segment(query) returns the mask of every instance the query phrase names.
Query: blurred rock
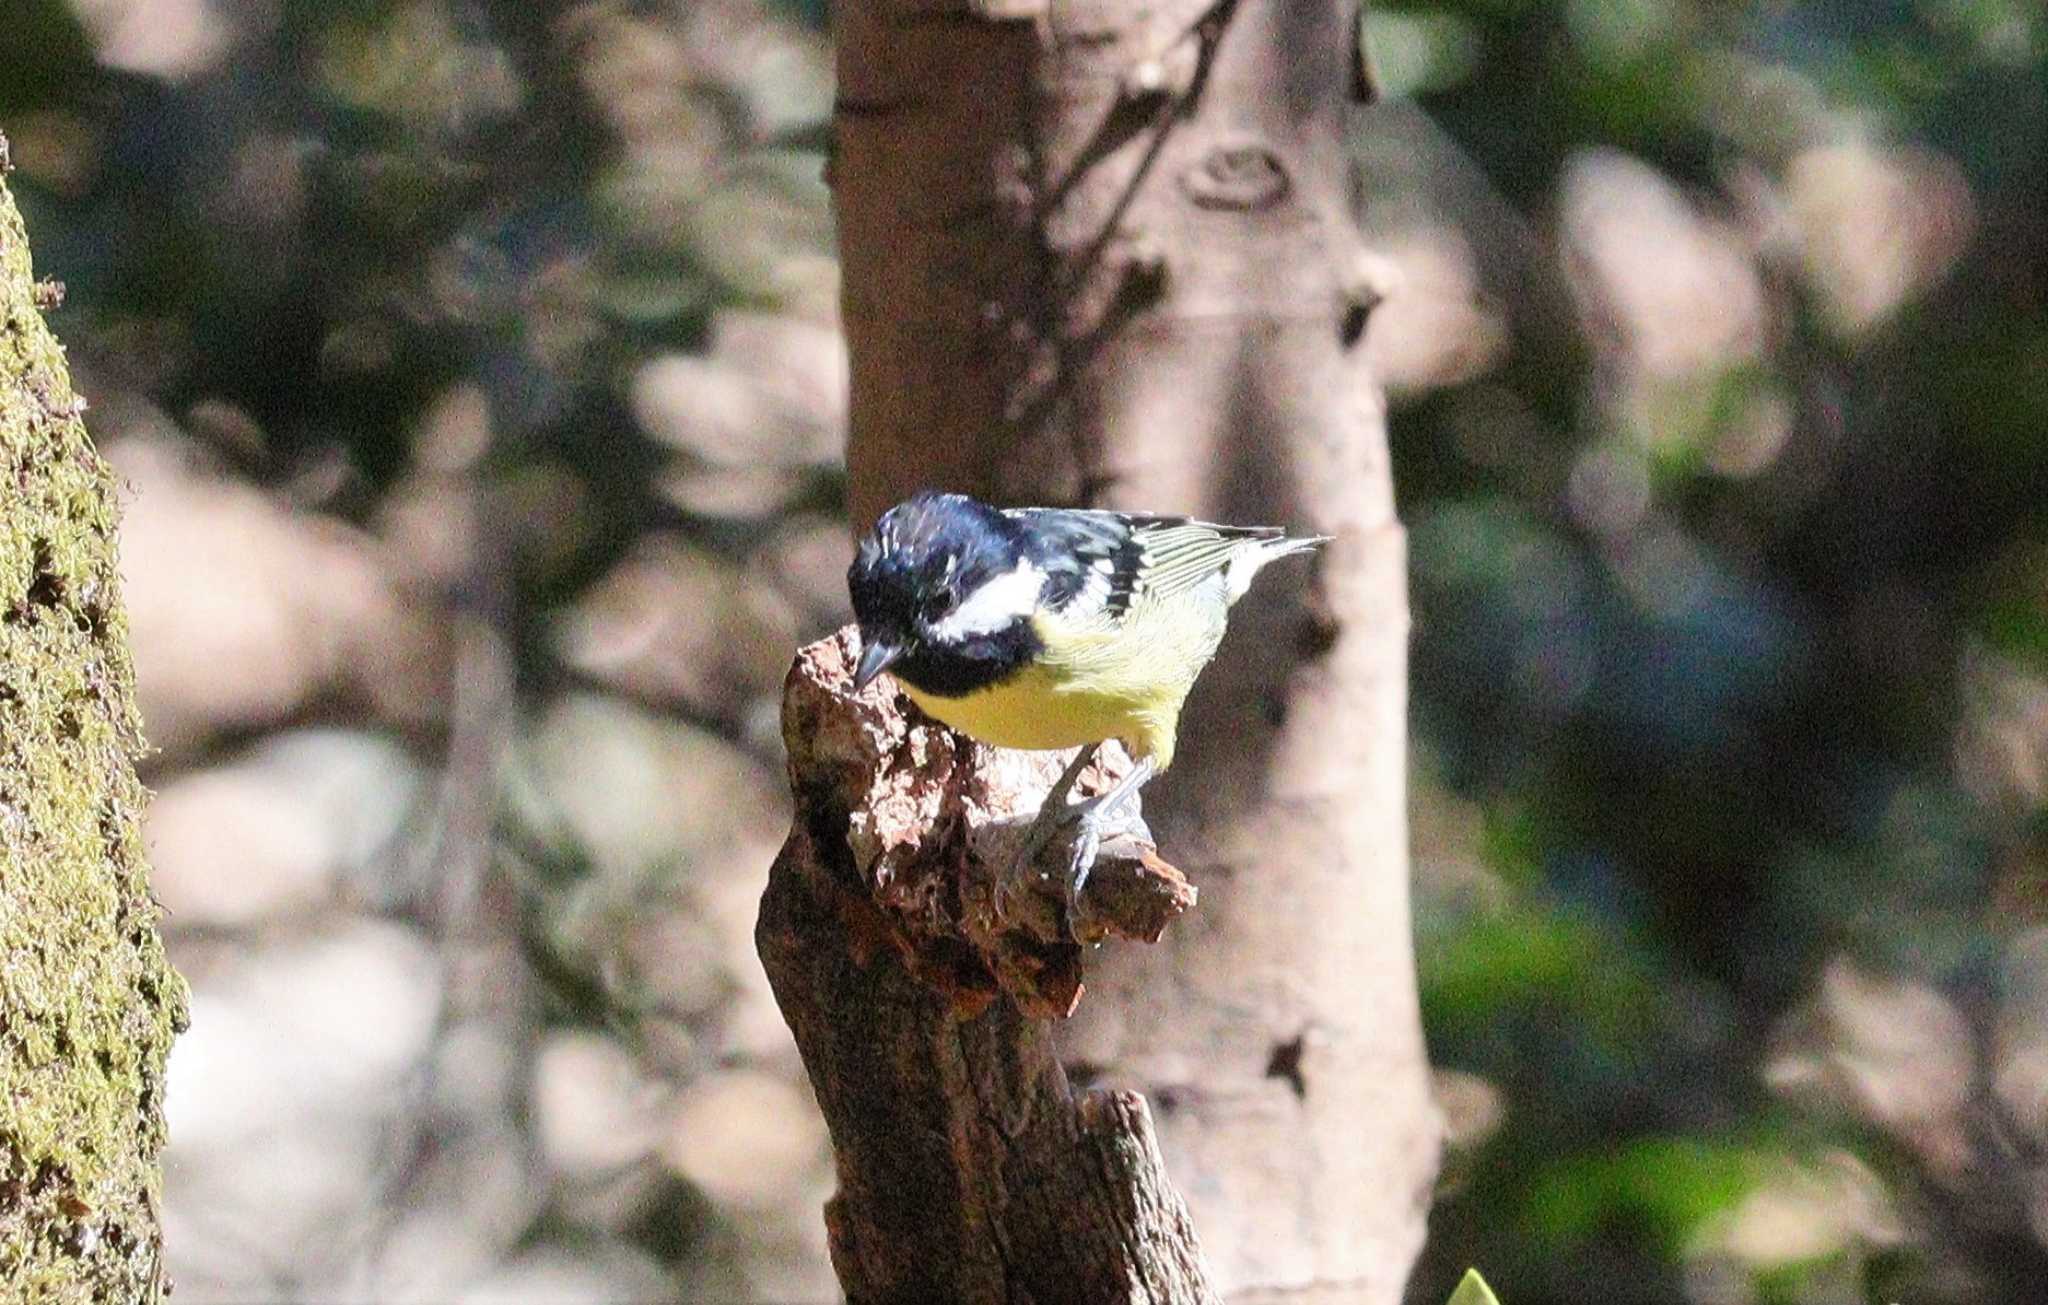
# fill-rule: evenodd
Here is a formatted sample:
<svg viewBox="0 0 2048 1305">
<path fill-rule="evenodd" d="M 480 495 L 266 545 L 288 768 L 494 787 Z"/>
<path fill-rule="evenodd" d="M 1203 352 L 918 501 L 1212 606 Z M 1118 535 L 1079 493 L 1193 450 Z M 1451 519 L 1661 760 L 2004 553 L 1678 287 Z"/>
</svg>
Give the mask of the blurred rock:
<svg viewBox="0 0 2048 1305">
<path fill-rule="evenodd" d="M 340 882 L 368 874 L 372 860 L 387 852 L 417 800 L 422 782 L 419 769 L 403 749 L 380 736 L 337 730 L 309 730 L 273 736 L 230 763 L 177 776 L 163 786 L 147 811 L 145 829 L 153 865 L 152 884 L 170 913 L 169 928 L 238 926 L 327 902 Z"/>
<path fill-rule="evenodd" d="M 715 468 L 827 466 L 837 462 L 844 440 L 848 376 L 844 342 L 837 331 L 793 316 L 729 309 L 718 316 L 708 355 L 673 353 L 650 359 L 633 377 L 630 394 L 635 419 L 652 436 Z"/>
<path fill-rule="evenodd" d="M 718 1302 L 722 1305 L 750 1305 L 760 1299 L 750 1290 L 740 1262 L 743 1251 L 734 1238 L 729 1236 L 703 1245 L 678 1271 L 678 1300 L 690 1302 Z M 842 1298 L 835 1291 L 820 1298 L 821 1302 L 835 1302 Z M 800 1298 L 774 1301 L 773 1305 L 796 1305 Z"/>
<path fill-rule="evenodd" d="M 709 857 L 691 887 L 690 900 L 695 922 L 708 933 L 721 987 L 721 1003 L 709 1020 L 707 1052 L 721 1062 L 773 1069 L 796 1081 L 802 1071 L 794 1040 L 775 1001 L 755 949 L 754 932 L 770 867 L 781 846 L 781 836 L 762 829 L 735 839 Z M 679 983 L 681 976 L 672 976 L 669 983 Z"/>
<path fill-rule="evenodd" d="M 640 1057 L 651 1073 L 672 1079 L 686 1078 L 703 1072 L 713 1061 L 692 1022 L 659 1011 L 639 1012 L 633 1019 L 633 1033 Z"/>
<path fill-rule="evenodd" d="M 580 3 L 559 19 L 558 30 L 577 60 L 577 74 L 591 104 L 603 112 L 630 160 L 629 171 L 667 175 L 672 184 L 660 188 L 679 192 L 702 187 L 722 145 L 720 118 L 696 95 L 683 45 L 670 25 L 613 3 Z"/>
<path fill-rule="evenodd" d="M 456 1295 L 457 1305 L 617 1305 L 621 1302 L 653 1302 L 674 1299 L 674 1288 L 657 1264 L 644 1255 L 621 1246 L 610 1245 L 572 1251 L 566 1248 L 545 1247 L 529 1251 Z"/>
<path fill-rule="evenodd" d="M 560 464 L 534 459 L 496 475 L 420 470 L 394 485 L 379 502 L 374 525 L 389 552 L 392 573 L 433 592 L 473 593 L 503 577 L 531 589 L 549 587 L 568 569 L 580 567 L 595 528 L 598 509 L 584 478 Z"/>
<path fill-rule="evenodd" d="M 744 971 L 759 970 L 750 942 L 734 947 L 705 915 L 704 894 L 728 860 L 714 855 L 678 877 L 674 867 L 654 866 L 638 875 L 620 872 L 580 876 L 557 897 L 542 937 L 563 964 L 598 984 L 616 1017 L 631 1024 L 641 1058 L 682 1076 L 696 1073 L 707 1054 L 725 1054 L 717 1032 L 729 1017 L 732 999 L 744 988 Z M 758 873 L 769 861 L 765 855 L 747 878 L 758 898 Z"/>
<path fill-rule="evenodd" d="M 1645 520 L 1652 501 L 1651 469 L 1640 447 L 1616 442 L 1587 445 L 1576 459 L 1566 484 L 1565 499 L 1576 522 L 1593 534 L 1611 539 L 1621 539 L 1633 533 Z"/>
<path fill-rule="evenodd" d="M 463 1286 L 494 1271 L 541 1212 L 546 1187 L 537 1177 L 531 1145 L 508 1112 L 453 1118 L 429 1134 L 379 1210 L 377 1236 L 365 1239 L 367 1254 L 327 1283 L 306 1292 L 312 1300 L 365 1300 L 387 1305 L 442 1305 Z"/>
<path fill-rule="evenodd" d="M 1701 213 L 1661 172 L 1616 150 L 1594 150 L 1581 153 L 1565 171 L 1559 203 L 1567 270 L 1584 312 L 1589 335 L 1629 367 L 1659 378 L 1683 377 L 1758 358 L 1764 343 L 1765 303 L 1758 267 L 1735 227 Z"/>
<path fill-rule="evenodd" d="M 715 1073 L 688 1088 L 678 1103 L 660 1154 L 672 1169 L 704 1191 L 716 1204 L 742 1212 L 771 1209 L 791 1200 L 829 1161 L 823 1122 L 809 1096 L 788 1079 L 745 1069 Z"/>
<path fill-rule="evenodd" d="M 301 220 L 312 193 L 308 163 L 317 156 L 321 147 L 308 137 L 258 131 L 245 138 L 236 149 L 209 209 L 223 233 L 243 239 L 288 239 Z"/>
<path fill-rule="evenodd" d="M 434 1050 L 431 1107 L 452 1118 L 485 1120 L 512 1113 L 523 1101 L 522 1094 L 529 1080 L 530 1035 L 524 1026 L 500 1015 L 487 1014 L 452 1020 L 442 1031 Z"/>
<path fill-rule="evenodd" d="M 689 58 L 696 78 L 726 87 L 746 108 L 751 125 L 762 135 L 799 127 L 830 117 L 833 79 L 829 49 L 816 32 L 762 11 L 756 0 L 699 0 L 684 11 L 680 48 Z"/>
<path fill-rule="evenodd" d="M 2003 996 L 1995 1026 L 1990 1068 L 1992 1092 L 2013 1126 L 2024 1134 L 2033 1155 L 2040 1156 L 2048 1145 L 2048 928 L 2035 927 L 2017 935 L 2006 945 L 2002 968 Z M 2048 1217 L 2048 1204 L 2041 1205 L 2042 1214 Z"/>
<path fill-rule="evenodd" d="M 512 798 L 533 828 L 603 874 L 631 884 L 651 874 L 666 878 L 680 873 L 737 839 L 778 835 L 789 808 L 781 786 L 760 763 L 715 736 L 602 695 L 581 693 L 562 697 L 545 707 L 517 753 Z"/>
<path fill-rule="evenodd" d="M 662 442 L 694 452 L 714 465 L 755 465 L 770 458 L 778 463 L 793 442 L 793 432 L 778 431 L 769 417 L 771 402 L 752 378 L 732 365 L 694 354 L 672 353 L 654 358 L 643 364 L 632 379 L 630 394 L 633 412 L 642 429 Z"/>
<path fill-rule="evenodd" d="M 1794 403 L 1775 382 L 1758 381 L 1749 387 L 1739 412 L 1720 421 L 1711 447 L 1706 451 L 1706 465 L 1717 474 L 1735 479 L 1757 475 L 1773 465 L 1791 440 L 1796 425 Z"/>
<path fill-rule="evenodd" d="M 314 66 L 321 89 L 347 105 L 397 117 L 423 132 L 448 135 L 464 134 L 517 111 L 528 96 L 518 63 L 508 51 L 486 39 L 488 26 L 461 22 L 443 5 L 417 2 L 388 6 L 372 12 L 376 18 L 333 30 Z"/>
<path fill-rule="evenodd" d="M 832 1270 L 822 1209 L 837 1188 L 829 1170 L 821 1169 L 793 1189 L 784 1203 L 774 1209 L 750 1212 L 731 1223 L 735 1234 L 723 1250 L 735 1260 L 747 1285 L 746 1299 L 777 1305 L 792 1305 L 799 1302 L 836 1302 L 843 1298 Z"/>
<path fill-rule="evenodd" d="M 427 1056 L 439 1003 L 439 972 L 430 947 L 416 931 L 395 924 L 356 920 L 249 944 L 174 949 L 174 956 L 193 984 L 193 1026 L 172 1048 L 167 1098 L 173 1140 L 166 1154 L 166 1222 L 173 1236 L 171 1268 L 196 1298 L 275 1299 L 288 1283 L 340 1268 L 379 1213 L 393 1185 L 391 1138 L 412 1081 Z"/>
<path fill-rule="evenodd" d="M 229 18 L 230 8 L 202 0 L 72 0 L 72 5 L 97 47 L 99 60 L 107 66 L 176 82 L 194 77 L 218 65 L 231 47 L 237 33 Z"/>
<path fill-rule="evenodd" d="M 548 459 L 535 459 L 485 483 L 481 501 L 481 546 L 488 556 L 511 556 L 521 577 L 529 584 L 556 580 L 566 568 L 576 567 L 600 525 L 596 519 L 601 510 L 586 479 L 571 467 Z"/>
<path fill-rule="evenodd" d="M 1453 386 L 1481 375 L 1501 362 L 1510 342 L 1500 313 L 1484 301 L 1472 252 L 1461 235 L 1450 227 L 1435 226 L 1391 234 L 1375 242 L 1375 253 L 1387 266 L 1370 279 L 1383 286 L 1384 300 L 1370 312 L 1364 345 L 1372 373 L 1391 394 L 1397 396 Z"/>
<path fill-rule="evenodd" d="M 737 1063 L 776 1068 L 793 1075 L 801 1073 L 801 1063 L 794 1040 L 759 965 L 735 971 L 740 987 L 722 1011 L 718 1024 L 715 1051 L 720 1057 Z"/>
<path fill-rule="evenodd" d="M 460 474 L 474 469 L 489 449 L 492 437 L 490 403 L 482 385 L 470 380 L 449 386 L 424 411 L 413 435 L 413 461 L 424 471 L 447 475 Z"/>
<path fill-rule="evenodd" d="M 765 466 L 737 467 L 708 467 L 679 462 L 658 476 L 657 487 L 661 496 L 688 516 L 716 521 L 764 522 L 794 503 L 816 484 L 815 476 L 800 469 Z"/>
<path fill-rule="evenodd" d="M 1951 158 L 1923 149 L 1885 149 L 1864 141 L 1805 150 L 1791 160 L 1783 184 L 1808 278 L 1836 328 L 1848 335 L 1860 334 L 1888 316 L 1915 293 L 1944 276 L 1967 247 L 1975 226 L 1975 201 L 1961 168 Z"/>
<path fill-rule="evenodd" d="M 218 398 L 206 398 L 193 403 L 185 412 L 182 426 L 196 440 L 211 449 L 224 450 L 229 458 L 245 464 L 257 463 L 272 453 L 269 436 L 253 415 L 240 406 Z"/>
<path fill-rule="evenodd" d="M 379 503 L 374 525 L 380 539 L 391 549 L 395 564 L 405 576 L 451 590 L 469 578 L 475 567 L 478 530 L 478 497 L 472 482 L 460 474 L 421 473 L 408 477 L 392 488 Z"/>
<path fill-rule="evenodd" d="M 1596 393 L 1608 409 L 1608 424 L 1624 434 L 1656 463 L 1642 472 L 1699 459 L 1741 475 L 1758 474 L 1778 456 L 1791 432 L 1790 413 L 1782 396 L 1757 377 L 1773 319 L 1756 252 L 1732 220 L 1708 214 L 1660 172 L 1617 151 L 1595 150 L 1577 155 L 1561 180 L 1561 255 L 1584 330 L 1602 364 Z M 1598 451 L 1579 468 L 1573 484 L 1575 509 L 1591 528 L 1618 538 L 1617 531 L 1647 518 L 1649 480 L 1625 462 Z"/>
<path fill-rule="evenodd" d="M 1438 1069 L 1431 1075 L 1431 1096 L 1442 1116 L 1446 1147 L 1459 1151 L 1471 1151 L 1481 1146 L 1497 1132 L 1506 1116 L 1506 1103 L 1500 1089 L 1483 1077 L 1462 1071 Z"/>
<path fill-rule="evenodd" d="M 1871 1248 L 1897 1246 L 1907 1237 L 1905 1227 L 1883 1182 L 1852 1153 L 1833 1149 L 1809 1164 L 1785 1160 L 1772 1164 L 1752 1191 L 1730 1210 L 1712 1220 L 1699 1239 L 1694 1251 L 1728 1255 L 1741 1261 L 1753 1272 L 1819 1261 L 1853 1247 Z"/>
<path fill-rule="evenodd" d="M 85 195 L 98 176 L 106 148 L 94 120 L 83 114 L 59 108 L 10 115 L 6 131 L 11 162 L 25 179 L 71 200 Z M 74 361 L 74 377 L 81 393 L 97 393 L 79 374 L 79 364 Z"/>
<path fill-rule="evenodd" d="M 373 1229 L 393 1179 L 387 1147 L 392 1121 L 389 1117 L 286 1114 L 251 1115 L 247 1134 L 232 1145 L 195 1147 L 174 1141 L 165 1161 L 164 1215 L 167 1269 L 187 1301 L 272 1301 L 297 1298 L 286 1286 L 342 1271 L 342 1263 Z M 178 1097 L 171 1096 L 175 1131 Z"/>
<path fill-rule="evenodd" d="M 1916 1151 L 1934 1176 L 1954 1178 L 1967 1169 L 1972 1157 L 1963 1112 L 1970 1096 L 1975 1069 L 1974 1041 L 1968 1023 L 1952 1003 L 1928 985 L 1872 974 L 1844 957 L 1828 964 L 1815 995 L 1781 1023 L 1763 1073 L 1769 1086 L 1809 1102 L 1833 1105 L 1889 1132 Z"/>
<path fill-rule="evenodd" d="M 405 1077 L 424 1062 L 440 1004 L 440 972 L 431 947 L 417 931 L 395 923 L 358 919 L 243 946 L 204 965 L 182 965 L 192 984 L 193 1028 L 174 1045 L 169 1071 L 174 1153 L 237 1145 L 257 1130 L 315 1115 L 368 1115 L 388 1107 Z"/>
<path fill-rule="evenodd" d="M 1409 803 L 1415 878 L 1419 895 L 1431 904 L 1466 912 L 1502 913 L 1514 903 L 1513 891 L 1487 862 L 1487 811 L 1481 804 L 1459 795 L 1443 778 L 1443 763 L 1423 740 L 1417 740 L 1411 745 L 1411 794 Z"/>
<path fill-rule="evenodd" d="M 657 1242 L 670 1250 L 693 1238 L 706 1203 L 700 1194 L 650 1156 L 639 1162 L 617 1170 L 553 1183 L 547 1214 L 548 1219 L 603 1238 L 634 1240 L 658 1229 Z"/>
<path fill-rule="evenodd" d="M 555 1035 L 544 1044 L 534 1063 L 531 1101 L 538 1139 L 552 1167 L 570 1178 L 591 1177 L 627 1168 L 648 1153 L 659 1139 L 666 1089 L 645 1077 L 635 1059 L 613 1039 L 596 1033 L 574 1032 Z"/>
<path fill-rule="evenodd" d="M 829 1262 L 822 1209 L 835 1187 L 828 1174 L 794 1196 L 787 1209 L 749 1212 L 738 1218 L 716 1221 L 680 1268 L 681 1300 L 756 1305 L 830 1305 L 844 1298 Z"/>
<path fill-rule="evenodd" d="M 797 151 L 758 150 L 720 171 L 719 183 L 690 197 L 677 233 L 712 274 L 734 288 L 736 298 L 800 306 L 813 313 L 831 302 L 821 292 L 836 286 L 836 263 L 828 257 L 833 244 L 827 192 L 821 180 L 819 155 Z"/>
<path fill-rule="evenodd" d="M 753 700 L 776 695 L 796 646 L 794 615 L 777 594 L 754 578 L 675 539 L 656 536 L 645 541 L 597 584 L 557 626 L 556 644 L 565 663 L 594 680 L 646 701 L 681 704 L 707 716 L 734 721 Z"/>
<path fill-rule="evenodd" d="M 2032 667 L 1978 644 L 1966 647 L 1957 672 L 1963 709 L 1956 726 L 1955 752 L 1957 777 L 1976 799 L 1992 809 L 2023 820 L 2048 803 L 2048 678 Z"/>
<path fill-rule="evenodd" d="M 627 922 L 605 979 L 612 999 L 625 1009 L 685 1019 L 707 1015 L 723 1004 L 733 989 L 727 973 L 737 958 L 706 922 L 700 903 L 693 898 L 675 906 L 635 913 L 641 917 Z M 704 877 L 707 888 L 715 869 Z"/>
<path fill-rule="evenodd" d="M 354 701 L 387 718 L 413 723 L 435 715 L 442 695 L 446 652 L 440 626 L 429 611 L 390 582 L 374 541 L 336 520 L 286 511 L 255 490 L 205 472 L 173 443 L 160 438 L 131 438 L 112 443 L 107 456 L 129 486 L 121 535 L 121 564 L 137 670 L 138 694 L 150 741 L 167 755 L 187 751 L 220 733 L 276 722 L 322 697 Z"/>
<path fill-rule="evenodd" d="M 1457 1070 L 1436 1069 L 1431 1072 L 1431 1095 L 1441 1126 L 1444 1151 L 1434 1187 L 1439 1201 L 1468 1190 L 1476 1174 L 1484 1172 L 1486 1143 L 1498 1132 L 1507 1115 L 1505 1098 L 1499 1088 L 1479 1075 Z"/>
<path fill-rule="evenodd" d="M 826 635 L 851 618 L 846 579 L 854 548 L 848 523 L 842 518 L 809 515 L 792 516 L 780 526 L 758 556 L 770 580 L 795 611 L 797 642 L 801 645 Z"/>
</svg>

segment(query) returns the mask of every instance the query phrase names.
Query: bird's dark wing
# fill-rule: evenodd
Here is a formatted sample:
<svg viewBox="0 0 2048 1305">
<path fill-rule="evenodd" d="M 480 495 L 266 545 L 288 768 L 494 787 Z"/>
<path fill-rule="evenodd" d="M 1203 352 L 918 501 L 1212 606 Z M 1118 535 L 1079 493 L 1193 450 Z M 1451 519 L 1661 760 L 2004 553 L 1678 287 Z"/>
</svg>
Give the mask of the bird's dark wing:
<svg viewBox="0 0 2048 1305">
<path fill-rule="evenodd" d="M 1032 561 L 1049 577 L 1043 601 L 1057 612 L 1092 608 L 1115 618 L 1127 610 L 1136 590 L 1144 550 L 1134 536 L 1133 519 L 1123 514 L 1103 511 L 1056 509 L 1009 509 L 1005 514 L 1023 526 L 1021 541 Z"/>
<path fill-rule="evenodd" d="M 1121 617 L 1139 597 L 1159 598 L 1183 591 L 1224 570 L 1246 542 L 1281 539 L 1280 528 L 1223 526 L 1180 517 L 1072 509 L 1010 509 L 1005 514 L 1021 523 L 1032 559 L 1049 577 L 1045 601 L 1057 611 L 1076 605 L 1098 609 L 1111 618 Z"/>
</svg>

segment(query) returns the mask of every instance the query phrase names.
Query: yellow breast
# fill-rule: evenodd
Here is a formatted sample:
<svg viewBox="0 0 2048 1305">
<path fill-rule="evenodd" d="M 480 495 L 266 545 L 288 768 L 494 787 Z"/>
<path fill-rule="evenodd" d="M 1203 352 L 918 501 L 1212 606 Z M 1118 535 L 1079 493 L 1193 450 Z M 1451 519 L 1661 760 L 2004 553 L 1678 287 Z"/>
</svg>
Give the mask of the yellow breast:
<svg viewBox="0 0 2048 1305">
<path fill-rule="evenodd" d="M 1113 738 L 1123 738 L 1134 750 L 1142 749 L 1156 731 L 1146 704 L 1115 692 L 1105 692 L 1063 680 L 1042 667 L 1031 667 L 994 686 L 960 698 L 935 697 L 905 685 L 905 692 L 929 715 L 980 740 L 1002 747 L 1041 750 L 1063 749 Z"/>
<path fill-rule="evenodd" d="M 1065 749 L 1116 737 L 1137 757 L 1151 756 L 1158 770 L 1167 769 L 1173 758 L 1177 720 L 1188 690 L 1215 650 L 1223 629 L 1220 604 L 1213 614 L 1203 610 L 1138 612 L 1119 628 L 1064 626 L 1056 615 L 1042 614 L 1034 621 L 1046 650 L 1037 662 L 996 685 L 960 698 L 937 697 L 904 685 L 905 691 L 928 715 L 994 746 L 1039 750 Z"/>
</svg>

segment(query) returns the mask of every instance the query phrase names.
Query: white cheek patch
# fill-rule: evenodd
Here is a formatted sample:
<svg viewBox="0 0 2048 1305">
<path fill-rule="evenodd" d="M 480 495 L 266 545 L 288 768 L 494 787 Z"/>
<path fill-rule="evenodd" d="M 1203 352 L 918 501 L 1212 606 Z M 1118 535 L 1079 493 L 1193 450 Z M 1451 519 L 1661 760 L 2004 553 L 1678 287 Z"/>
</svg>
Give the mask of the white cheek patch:
<svg viewBox="0 0 2048 1305">
<path fill-rule="evenodd" d="M 1026 561 L 1020 561 L 1015 569 L 997 576 L 978 587 L 941 621 L 930 627 L 930 635 L 940 643 L 997 633 L 1037 609 L 1046 578 L 1044 573 Z"/>
</svg>

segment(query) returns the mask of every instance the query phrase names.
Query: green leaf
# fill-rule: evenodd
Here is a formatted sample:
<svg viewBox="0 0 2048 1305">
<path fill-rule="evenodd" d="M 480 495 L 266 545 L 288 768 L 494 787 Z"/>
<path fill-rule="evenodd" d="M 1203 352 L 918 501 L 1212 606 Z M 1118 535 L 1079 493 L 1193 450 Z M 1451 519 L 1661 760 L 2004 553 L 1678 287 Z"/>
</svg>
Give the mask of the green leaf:
<svg viewBox="0 0 2048 1305">
<path fill-rule="evenodd" d="M 1536 1177 L 1527 1207 L 1532 1231 L 1559 1254 L 1592 1239 L 1605 1224 L 1623 1217 L 1663 1244 L 1674 1257 L 1709 1217 L 1732 1207 L 1752 1191 L 1772 1155 L 1769 1149 L 1739 1141 L 1686 1136 L 1640 1137 L 1617 1147 L 1570 1155 Z"/>
<path fill-rule="evenodd" d="M 1446 1305 L 1500 1305 L 1497 1298 L 1476 1269 L 1469 1269 Z"/>
</svg>

